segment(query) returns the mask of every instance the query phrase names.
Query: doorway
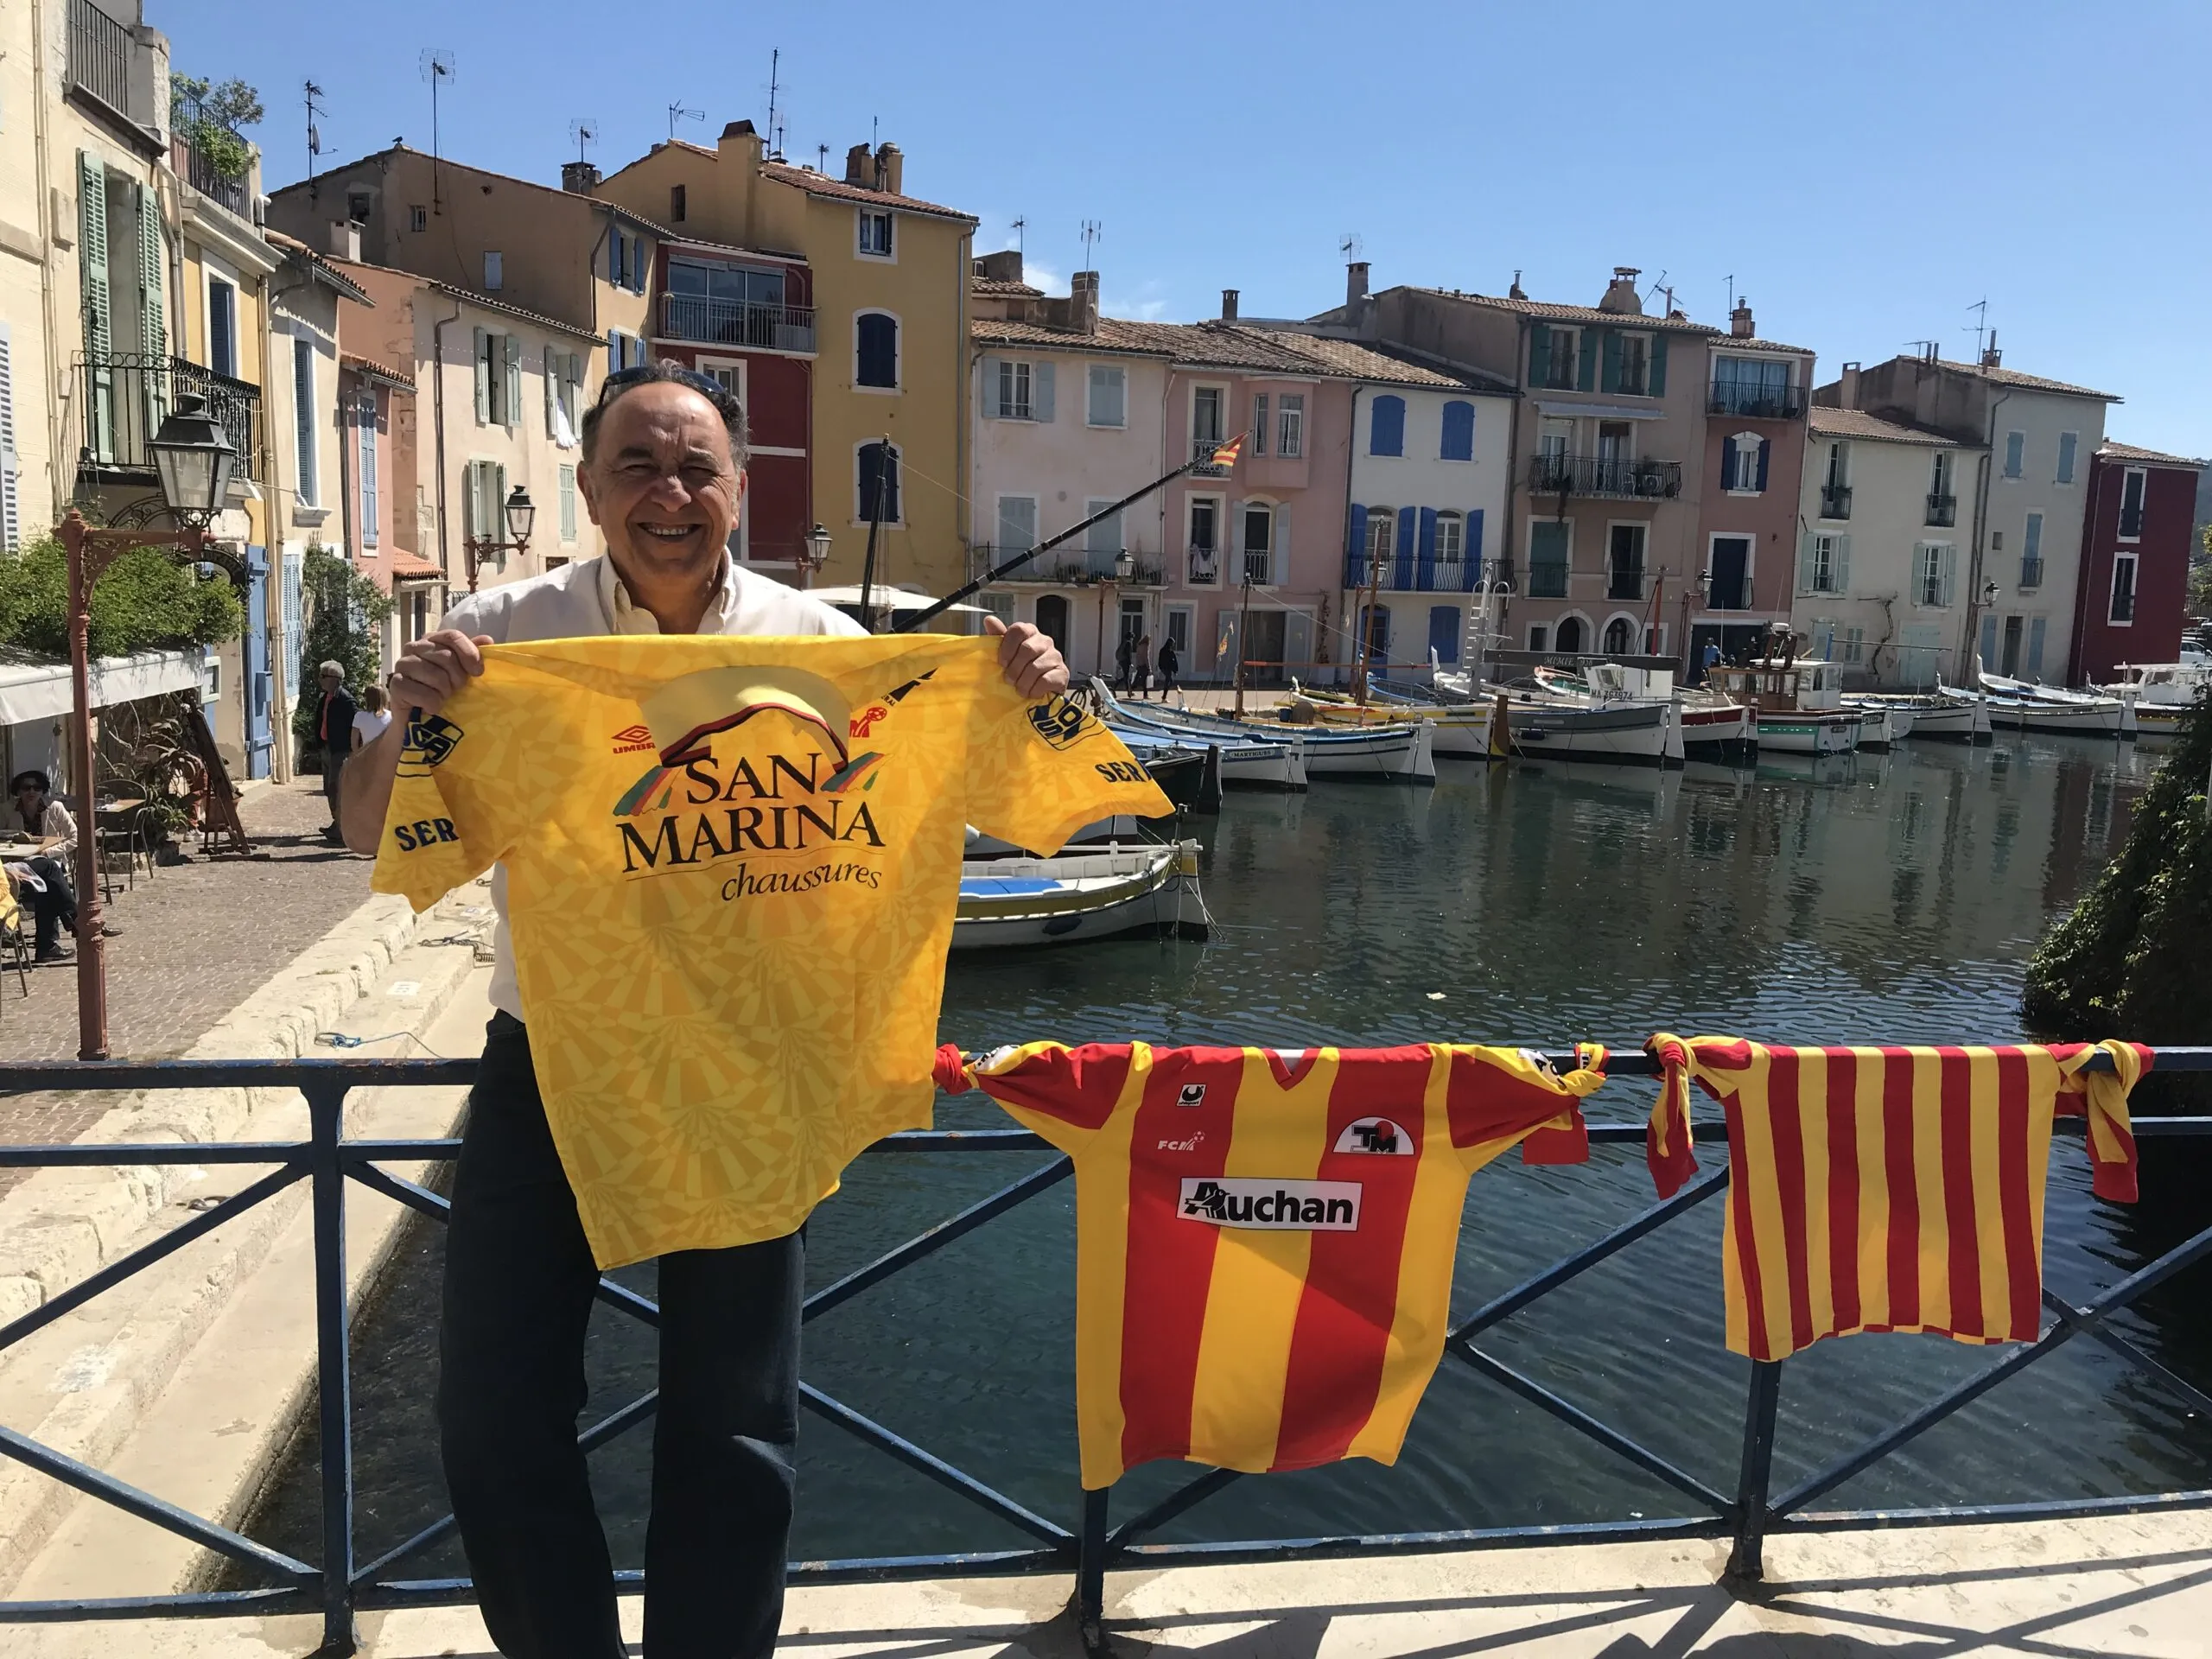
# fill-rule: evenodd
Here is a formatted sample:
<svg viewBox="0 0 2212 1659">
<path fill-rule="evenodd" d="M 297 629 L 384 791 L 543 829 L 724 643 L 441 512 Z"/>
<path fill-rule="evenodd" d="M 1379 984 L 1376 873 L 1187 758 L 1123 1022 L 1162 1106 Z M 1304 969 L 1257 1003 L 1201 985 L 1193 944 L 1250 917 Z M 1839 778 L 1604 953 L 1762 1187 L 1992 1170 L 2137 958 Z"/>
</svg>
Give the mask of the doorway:
<svg viewBox="0 0 2212 1659">
<path fill-rule="evenodd" d="M 1064 595 L 1054 594 L 1039 595 L 1035 603 L 1035 620 L 1037 626 L 1065 656 L 1068 648 L 1070 636 L 1068 601 Z"/>
<path fill-rule="evenodd" d="M 1712 542 L 1710 561 L 1711 581 L 1707 601 L 1708 608 L 1716 612 L 1749 609 L 1748 574 L 1751 543 L 1747 537 L 1715 537 Z"/>
<path fill-rule="evenodd" d="M 2001 666 L 1998 672 L 2005 677 L 2016 677 L 2019 668 L 2024 628 L 2024 618 L 2017 615 L 2004 618 Z"/>
<path fill-rule="evenodd" d="M 1608 623 L 1604 635 L 1603 650 L 1609 656 L 1630 655 L 1635 642 L 1633 625 L 1626 619 L 1617 617 Z"/>
<path fill-rule="evenodd" d="M 1554 648 L 1557 652 L 1567 654 L 1580 653 L 1584 648 L 1585 628 L 1581 619 L 1570 616 L 1562 619 L 1556 624 Z"/>
<path fill-rule="evenodd" d="M 1285 613 L 1273 609 L 1252 611 L 1246 620 L 1244 683 L 1248 686 L 1273 686 L 1283 683 L 1286 635 Z"/>
</svg>

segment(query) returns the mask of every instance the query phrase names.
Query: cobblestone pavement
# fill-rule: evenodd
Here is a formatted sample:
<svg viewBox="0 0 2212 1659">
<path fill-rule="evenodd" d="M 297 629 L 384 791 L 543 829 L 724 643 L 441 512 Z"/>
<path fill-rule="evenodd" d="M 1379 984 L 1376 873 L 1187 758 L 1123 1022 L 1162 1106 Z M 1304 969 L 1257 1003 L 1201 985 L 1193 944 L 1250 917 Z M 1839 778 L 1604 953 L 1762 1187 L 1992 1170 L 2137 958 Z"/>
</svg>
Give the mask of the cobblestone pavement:
<svg viewBox="0 0 2212 1659">
<path fill-rule="evenodd" d="M 175 1057 L 368 898 L 372 861 L 326 844 L 320 833 L 328 817 L 318 780 L 266 787 L 242 804 L 241 815 L 250 837 L 266 859 L 202 859 L 195 835 L 187 843 L 191 862 L 137 874 L 130 890 L 118 889 L 107 905 L 106 918 L 118 931 L 106 943 L 111 1052 L 119 1058 Z M 30 969 L 28 995 L 12 969 L 0 977 L 0 1060 L 69 1060 L 79 1052 L 74 963 Z M 67 1142 L 89 1128 L 112 1103 L 95 1094 L 0 1096 L 0 1143 Z M 0 1192 L 13 1184 L 18 1172 L 0 1172 Z"/>
</svg>

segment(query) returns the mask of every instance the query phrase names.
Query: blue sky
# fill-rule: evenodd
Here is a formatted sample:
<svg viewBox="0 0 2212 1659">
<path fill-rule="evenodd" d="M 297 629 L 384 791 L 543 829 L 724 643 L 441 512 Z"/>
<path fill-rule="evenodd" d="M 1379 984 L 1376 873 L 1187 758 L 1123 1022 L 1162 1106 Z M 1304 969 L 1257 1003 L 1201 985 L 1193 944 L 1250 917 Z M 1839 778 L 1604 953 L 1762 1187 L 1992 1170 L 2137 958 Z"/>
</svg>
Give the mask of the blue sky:
<svg viewBox="0 0 2212 1659">
<path fill-rule="evenodd" d="M 2212 334 L 2202 321 L 2212 259 L 2212 102 L 2202 95 L 2212 12 L 2201 0 L 2137 0 L 2092 8 L 2045 3 L 1549 4 L 963 6 L 810 1 L 801 8 L 403 0 L 313 8 L 292 0 L 153 0 L 148 21 L 169 35 L 180 70 L 256 84 L 270 110 L 259 131 L 272 185 L 304 173 L 302 79 L 324 88 L 327 160 L 431 136 L 422 48 L 450 49 L 458 73 L 442 104 L 442 149 L 473 164 L 556 183 L 572 117 L 598 119 L 594 160 L 611 170 L 668 135 L 671 102 L 704 112 L 677 133 L 709 144 L 728 118 L 765 119 L 772 48 L 781 48 L 788 158 L 841 157 L 874 123 L 906 152 L 907 191 L 979 215 L 978 249 L 1012 245 L 1019 216 L 1032 269 L 1061 283 L 1082 263 L 1081 222 L 1103 225 L 1096 257 L 1109 310 L 1176 321 L 1216 315 L 1222 287 L 1240 288 L 1244 315 L 1310 315 L 1343 296 L 1341 238 L 1357 233 L 1375 279 L 1503 292 L 1516 269 L 1535 297 L 1593 304 L 1614 264 L 1637 265 L 1700 321 L 1725 322 L 1729 277 L 1754 305 L 1761 334 L 1818 349 L 1823 380 L 1845 359 L 1881 360 L 1925 338 L 1970 357 L 1980 299 L 2012 367 L 2121 393 L 2112 435 L 2189 455 L 2212 456 Z"/>
</svg>

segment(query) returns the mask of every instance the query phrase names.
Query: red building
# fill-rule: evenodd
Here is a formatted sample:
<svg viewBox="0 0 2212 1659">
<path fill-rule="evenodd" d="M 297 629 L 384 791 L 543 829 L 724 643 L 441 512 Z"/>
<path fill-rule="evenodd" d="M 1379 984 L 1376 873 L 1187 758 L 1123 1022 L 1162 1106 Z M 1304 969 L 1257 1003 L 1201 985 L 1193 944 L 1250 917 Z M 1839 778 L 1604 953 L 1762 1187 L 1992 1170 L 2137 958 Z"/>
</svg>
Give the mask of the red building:
<svg viewBox="0 0 2212 1659">
<path fill-rule="evenodd" d="M 2069 669 L 2072 684 L 2110 683 L 2120 663 L 2173 663 L 2179 656 L 2200 462 L 2107 441 L 2095 453 L 2089 471 L 2084 540 Z"/>
<path fill-rule="evenodd" d="M 815 327 L 810 270 L 803 257 L 694 240 L 664 242 L 658 251 L 651 350 L 653 358 L 673 359 L 720 381 L 739 397 L 747 411 L 750 448 L 747 489 L 732 556 L 776 579 L 799 583 L 808 532 L 813 528 L 810 444 Z"/>
</svg>

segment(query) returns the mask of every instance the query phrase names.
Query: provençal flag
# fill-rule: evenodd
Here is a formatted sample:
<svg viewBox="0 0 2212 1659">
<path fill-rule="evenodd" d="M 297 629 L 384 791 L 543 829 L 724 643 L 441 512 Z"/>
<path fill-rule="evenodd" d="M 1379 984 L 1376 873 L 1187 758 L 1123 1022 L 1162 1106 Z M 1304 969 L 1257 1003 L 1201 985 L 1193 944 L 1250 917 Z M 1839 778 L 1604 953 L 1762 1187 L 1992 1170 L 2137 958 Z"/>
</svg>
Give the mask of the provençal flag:
<svg viewBox="0 0 2212 1659">
<path fill-rule="evenodd" d="M 1096 1491 L 1146 1460 L 1179 1458 L 1250 1472 L 1305 1468 L 1352 1456 L 1395 1462 L 1414 1410 L 1443 1351 L 1458 1233 L 1471 1173 L 1520 1141 L 1529 1162 L 1581 1162 L 1588 1147 L 1577 1103 L 1603 1084 L 1604 1049 L 1588 1046 L 1564 1077 L 1529 1051 L 1442 1045 L 1297 1051 L 1033 1044 L 966 1062 L 956 1048 L 940 1050 L 938 1080 L 954 1093 L 976 1086 L 1074 1160 L 1077 1197 L 1077 1408 L 1083 1484 Z"/>
<path fill-rule="evenodd" d="M 2100 1198 L 2133 1201 L 2137 1163 L 2126 1099 L 2152 1052 L 2134 1044 L 1916 1047 L 1785 1047 L 1727 1038 L 1657 1034 L 1649 1043 L 1666 1079 L 1648 1130 L 1647 1155 L 1660 1193 L 1671 1196 L 1698 1168 L 1689 1137 L 1688 1084 L 1693 1081 L 1723 1106 L 1727 1128 L 1730 1191 L 1722 1249 L 1727 1346 L 1758 1361 L 1780 1360 L 1825 1337 L 1882 1332 L 1927 1332 L 1977 1344 L 2035 1340 L 2040 1330 L 2044 1196 L 2054 1116 L 2087 1112 L 2094 1189 Z M 2112 1071 L 2085 1072 L 2083 1064 L 2100 1051 L 2112 1057 Z"/>
</svg>

